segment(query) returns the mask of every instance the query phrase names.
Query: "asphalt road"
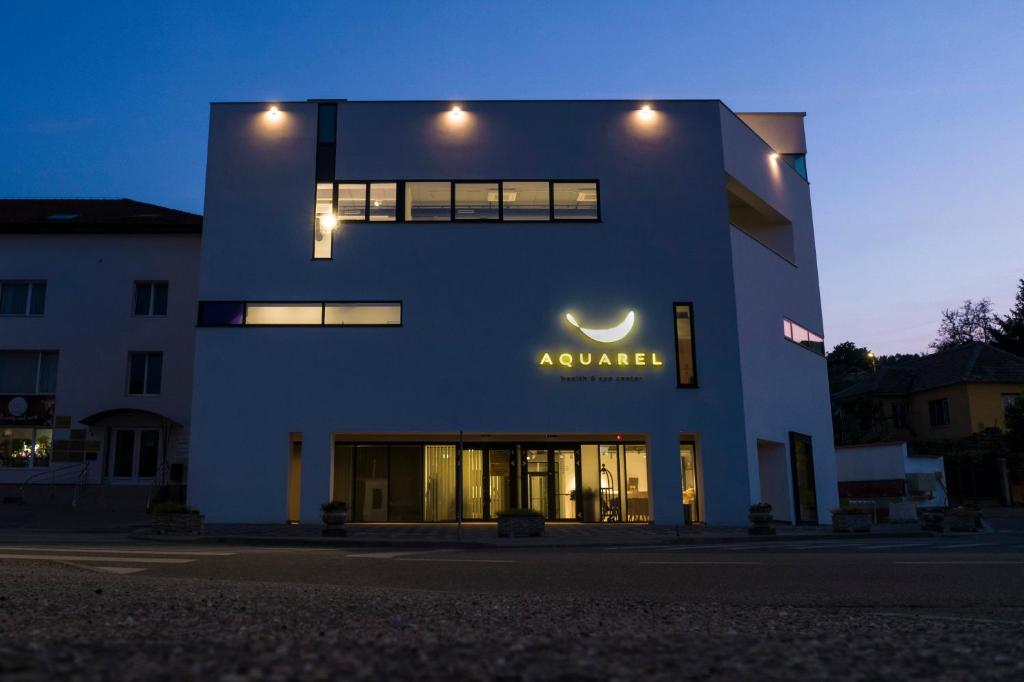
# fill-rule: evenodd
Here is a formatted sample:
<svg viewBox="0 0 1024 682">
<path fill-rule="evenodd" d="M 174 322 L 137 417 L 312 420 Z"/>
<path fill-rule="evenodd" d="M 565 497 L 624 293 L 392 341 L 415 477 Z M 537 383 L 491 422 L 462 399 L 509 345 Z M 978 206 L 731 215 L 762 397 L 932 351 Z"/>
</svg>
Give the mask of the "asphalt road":
<svg viewBox="0 0 1024 682">
<path fill-rule="evenodd" d="M 1024 679 L 1024 533 L 1007 532 L 957 537 L 792 541 L 758 544 L 689 545 L 566 550 L 477 550 L 321 549 L 146 545 L 0 545 L 0 679 L 30 680 L 76 676 L 82 679 L 561 679 L 927 679 Z"/>
</svg>

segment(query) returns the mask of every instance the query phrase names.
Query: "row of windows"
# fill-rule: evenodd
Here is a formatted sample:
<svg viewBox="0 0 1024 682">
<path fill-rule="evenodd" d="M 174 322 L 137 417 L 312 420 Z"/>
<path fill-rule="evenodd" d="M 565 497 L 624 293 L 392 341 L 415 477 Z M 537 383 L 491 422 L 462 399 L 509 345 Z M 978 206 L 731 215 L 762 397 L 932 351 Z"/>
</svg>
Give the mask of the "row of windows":
<svg viewBox="0 0 1024 682">
<path fill-rule="evenodd" d="M 784 336 L 785 338 L 814 352 L 821 355 L 825 355 L 825 349 L 823 337 L 784 317 Z"/>
<path fill-rule="evenodd" d="M 198 326 L 205 327 L 228 326 L 400 326 L 402 322 L 402 302 L 224 302 L 213 302 L 203 302 L 199 303 Z"/>
<path fill-rule="evenodd" d="M 0 352 L 0 394 L 35 394 L 50 395 L 56 393 L 59 354 L 55 351 L 36 351 L 8 350 Z M 160 393 L 162 382 L 162 364 L 163 354 L 159 352 L 130 352 L 128 359 L 128 367 L 126 389 L 127 395 L 156 395 Z"/>
<path fill-rule="evenodd" d="M 328 259 L 332 257 L 332 231 L 338 223 L 365 222 L 546 222 L 557 221 L 576 222 L 601 220 L 598 181 L 505 180 L 483 181 L 441 181 L 343 181 L 316 184 L 314 240 L 314 259 Z"/>
<path fill-rule="evenodd" d="M 0 282 L 0 315 L 13 316 L 40 316 L 44 315 L 47 285 L 47 281 L 20 281 L 9 280 Z M 134 283 L 133 312 L 134 316 L 166 316 L 168 299 L 168 282 L 149 282 L 141 281 Z"/>
</svg>

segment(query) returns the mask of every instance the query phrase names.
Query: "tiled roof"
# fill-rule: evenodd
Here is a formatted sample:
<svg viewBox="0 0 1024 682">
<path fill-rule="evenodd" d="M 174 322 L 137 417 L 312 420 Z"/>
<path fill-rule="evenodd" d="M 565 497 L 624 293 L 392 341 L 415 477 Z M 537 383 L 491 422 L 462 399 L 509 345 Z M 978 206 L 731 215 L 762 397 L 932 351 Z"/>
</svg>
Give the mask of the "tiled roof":
<svg viewBox="0 0 1024 682">
<path fill-rule="evenodd" d="M 70 234 L 81 233 L 125 234 L 140 233 L 202 233 L 202 216 L 156 205 L 127 199 L 0 199 L 0 233 Z"/>
<path fill-rule="evenodd" d="M 868 378 L 835 394 L 833 398 L 839 401 L 868 395 L 887 396 L 906 395 L 944 386 L 961 383 L 1015 383 L 1024 384 L 1024 359 L 980 341 L 893 365 L 882 366 Z"/>
</svg>

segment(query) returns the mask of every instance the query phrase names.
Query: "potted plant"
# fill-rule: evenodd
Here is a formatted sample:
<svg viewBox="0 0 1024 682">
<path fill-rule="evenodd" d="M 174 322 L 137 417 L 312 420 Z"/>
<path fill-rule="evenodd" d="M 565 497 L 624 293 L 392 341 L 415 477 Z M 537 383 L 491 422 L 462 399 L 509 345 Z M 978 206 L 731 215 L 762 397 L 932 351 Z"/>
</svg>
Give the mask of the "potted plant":
<svg viewBox="0 0 1024 682">
<path fill-rule="evenodd" d="M 323 535 L 332 536 L 342 536 L 346 534 L 344 526 L 348 519 L 347 502 L 334 500 L 321 504 L 322 516 L 322 520 L 325 526 L 322 532 Z"/>
<path fill-rule="evenodd" d="M 769 503 L 763 502 L 758 502 L 748 507 L 748 517 L 751 523 L 748 533 L 752 535 L 774 535 L 776 532 L 772 524 L 774 520 L 772 512 L 772 507 Z"/>
<path fill-rule="evenodd" d="M 499 537 L 520 537 L 543 536 L 545 521 L 543 515 L 536 511 L 528 509 L 512 509 L 498 514 L 497 527 Z"/>
<path fill-rule="evenodd" d="M 832 527 L 834 532 L 870 532 L 872 523 L 871 509 L 856 507 L 847 507 L 842 507 L 832 510 Z"/>
<path fill-rule="evenodd" d="M 920 520 L 922 529 L 927 531 L 938 532 L 943 532 L 945 528 L 944 520 L 945 514 L 944 510 L 940 508 L 927 508 L 920 510 Z"/>
<path fill-rule="evenodd" d="M 204 518 L 197 510 L 179 502 L 165 501 L 153 504 L 149 511 L 152 520 L 151 527 L 153 531 L 159 534 L 178 534 L 199 535 L 204 531 Z"/>
<path fill-rule="evenodd" d="M 959 506 L 949 510 L 945 516 L 948 521 L 949 530 L 955 532 L 975 532 L 980 524 L 980 511 L 976 509 L 963 506 Z"/>
</svg>

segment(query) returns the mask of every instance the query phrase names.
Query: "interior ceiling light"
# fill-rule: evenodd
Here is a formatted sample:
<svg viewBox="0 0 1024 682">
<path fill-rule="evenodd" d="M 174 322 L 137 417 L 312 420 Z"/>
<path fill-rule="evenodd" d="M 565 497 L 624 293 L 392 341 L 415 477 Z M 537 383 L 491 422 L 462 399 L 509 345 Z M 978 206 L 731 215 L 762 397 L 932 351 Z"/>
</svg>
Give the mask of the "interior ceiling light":
<svg viewBox="0 0 1024 682">
<path fill-rule="evenodd" d="M 337 227 L 338 221 L 337 217 L 332 213 L 320 215 L 320 225 L 323 230 L 330 231 L 334 230 Z"/>
</svg>

